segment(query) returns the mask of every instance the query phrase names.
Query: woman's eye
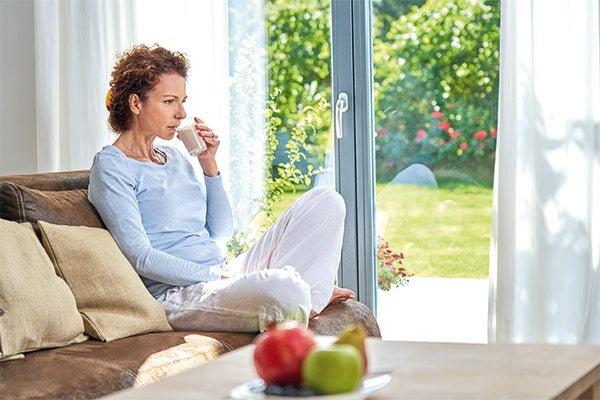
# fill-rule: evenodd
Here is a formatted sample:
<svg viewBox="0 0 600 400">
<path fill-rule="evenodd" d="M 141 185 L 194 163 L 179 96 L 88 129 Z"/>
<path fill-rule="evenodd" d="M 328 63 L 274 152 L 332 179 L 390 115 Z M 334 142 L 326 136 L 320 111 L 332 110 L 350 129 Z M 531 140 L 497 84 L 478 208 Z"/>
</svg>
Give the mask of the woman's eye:
<svg viewBox="0 0 600 400">
<path fill-rule="evenodd" d="M 173 100 L 165 100 L 165 104 L 169 105 L 173 103 Z"/>
</svg>

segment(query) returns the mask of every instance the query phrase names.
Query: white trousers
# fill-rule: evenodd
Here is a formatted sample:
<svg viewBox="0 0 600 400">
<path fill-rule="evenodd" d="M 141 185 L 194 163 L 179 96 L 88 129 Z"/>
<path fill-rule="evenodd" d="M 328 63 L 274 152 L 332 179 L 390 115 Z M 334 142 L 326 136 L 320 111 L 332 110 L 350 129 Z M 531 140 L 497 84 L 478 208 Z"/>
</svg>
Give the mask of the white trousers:
<svg viewBox="0 0 600 400">
<path fill-rule="evenodd" d="M 294 321 L 307 326 L 310 311 L 321 312 L 327 305 L 332 294 L 341 255 L 345 213 L 345 205 L 341 196 L 334 190 L 320 187 L 308 191 L 289 207 L 263 236 L 245 253 L 230 261 L 226 268 L 236 276 L 218 281 L 204 282 L 189 286 L 172 288 L 159 298 L 165 309 L 168 320 L 175 330 L 226 331 L 233 332 L 255 332 L 264 330 L 266 324 L 273 319 L 279 322 Z"/>
</svg>

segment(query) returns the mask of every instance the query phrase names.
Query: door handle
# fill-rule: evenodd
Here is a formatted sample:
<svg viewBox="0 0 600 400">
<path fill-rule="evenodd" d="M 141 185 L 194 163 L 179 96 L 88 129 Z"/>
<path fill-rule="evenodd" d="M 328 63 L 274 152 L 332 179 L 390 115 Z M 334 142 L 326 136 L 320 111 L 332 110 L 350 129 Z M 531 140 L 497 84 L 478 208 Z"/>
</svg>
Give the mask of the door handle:
<svg viewBox="0 0 600 400">
<path fill-rule="evenodd" d="M 343 135 L 343 126 L 342 119 L 343 113 L 348 110 L 348 95 L 344 92 L 340 92 L 336 101 L 335 110 L 335 125 L 336 135 L 337 139 L 342 139 Z"/>
</svg>

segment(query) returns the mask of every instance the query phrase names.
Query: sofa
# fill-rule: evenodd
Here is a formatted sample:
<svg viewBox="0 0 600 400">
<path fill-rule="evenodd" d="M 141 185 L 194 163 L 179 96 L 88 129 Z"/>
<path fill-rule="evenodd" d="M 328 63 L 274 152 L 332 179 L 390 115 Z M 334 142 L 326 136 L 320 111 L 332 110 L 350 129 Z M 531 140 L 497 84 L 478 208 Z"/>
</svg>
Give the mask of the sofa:
<svg viewBox="0 0 600 400">
<path fill-rule="evenodd" d="M 132 267 L 123 265 L 124 256 L 114 249 L 115 243 L 87 198 L 89 170 L 0 176 L 0 223 L 2 227 L 0 267 L 0 356 L 0 399 L 94 399 L 134 386 L 144 386 L 210 361 L 229 351 L 253 343 L 256 333 L 202 332 L 173 331 L 168 324 L 159 303 L 148 294 Z M 335 335 L 352 322 L 362 326 L 370 336 L 380 337 L 379 327 L 371 309 L 358 301 L 350 301 L 330 305 L 318 316 L 310 321 L 309 327 L 316 335 Z M 122 292 L 122 296 L 107 295 Z"/>
</svg>

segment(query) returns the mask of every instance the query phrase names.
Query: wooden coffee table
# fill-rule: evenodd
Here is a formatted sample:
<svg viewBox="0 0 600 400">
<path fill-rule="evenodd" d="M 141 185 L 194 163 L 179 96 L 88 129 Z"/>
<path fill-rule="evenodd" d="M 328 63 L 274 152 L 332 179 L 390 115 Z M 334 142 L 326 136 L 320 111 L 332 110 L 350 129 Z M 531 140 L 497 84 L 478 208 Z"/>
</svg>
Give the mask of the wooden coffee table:
<svg viewBox="0 0 600 400">
<path fill-rule="evenodd" d="M 545 345 L 424 343 L 385 341 L 369 338 L 367 346 L 371 370 L 392 370 L 392 381 L 388 386 L 371 395 L 369 399 L 564 399 L 600 399 L 600 347 L 590 346 Z M 257 379 L 252 361 L 253 345 L 226 354 L 211 362 L 194 369 L 145 387 L 125 390 L 109 397 L 113 399 L 186 399 L 204 400 L 227 399 L 231 389 L 241 384 Z"/>
</svg>

